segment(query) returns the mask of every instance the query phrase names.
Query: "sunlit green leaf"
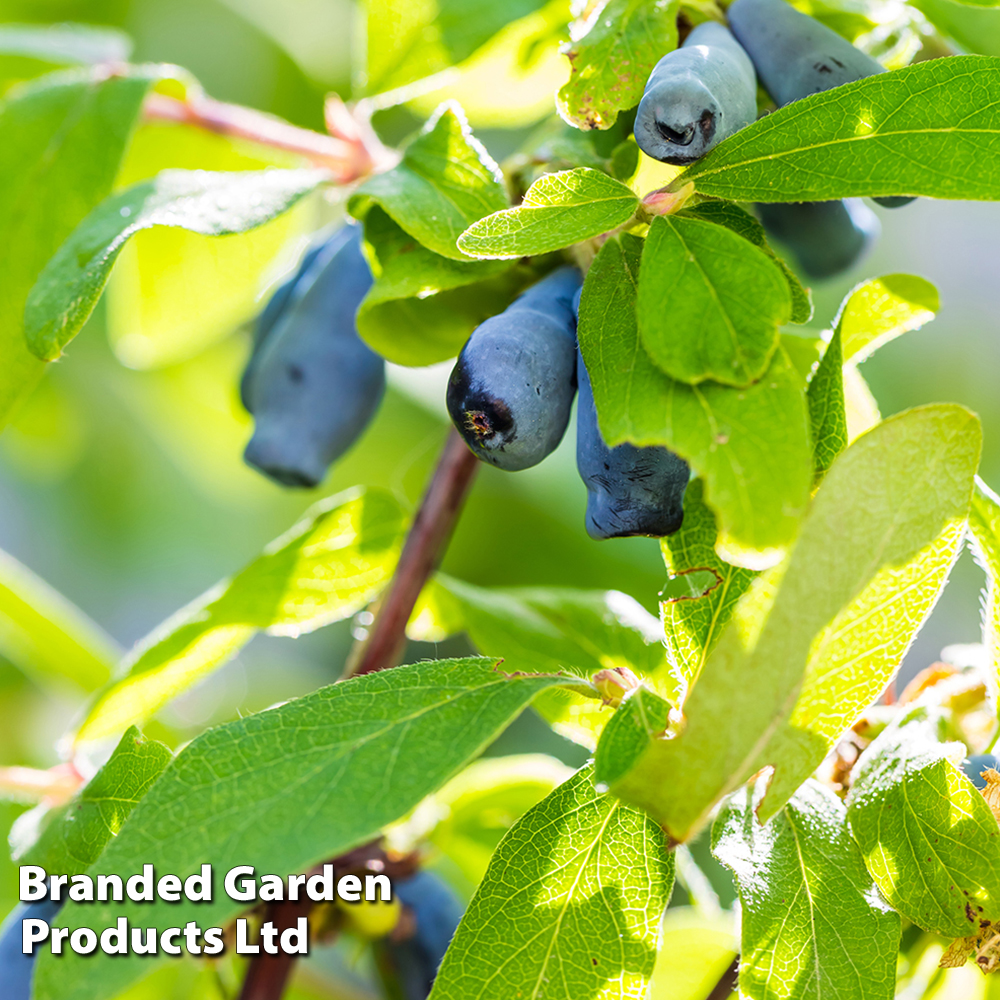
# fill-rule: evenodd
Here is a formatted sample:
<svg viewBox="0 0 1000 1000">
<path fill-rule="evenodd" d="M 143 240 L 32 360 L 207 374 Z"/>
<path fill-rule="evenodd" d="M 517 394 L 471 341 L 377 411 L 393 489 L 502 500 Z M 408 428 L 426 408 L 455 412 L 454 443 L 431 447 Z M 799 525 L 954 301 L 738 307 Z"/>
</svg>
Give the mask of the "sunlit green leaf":
<svg viewBox="0 0 1000 1000">
<path fill-rule="evenodd" d="M 136 727 L 129 727 L 107 762 L 84 787 L 77 797 L 53 816 L 33 847 L 18 860 L 20 864 L 40 865 L 49 874 L 80 874 L 98 859 L 108 843 L 119 834 L 128 816 L 172 759 L 171 751 L 164 744 L 144 738 Z"/>
<path fill-rule="evenodd" d="M 586 679 L 599 670 L 626 667 L 646 679 L 667 698 L 678 699 L 681 684 L 667 663 L 659 622 L 630 597 L 619 592 L 547 588 L 487 589 L 439 574 L 425 591 L 407 631 L 413 637 L 435 642 L 459 631 L 465 631 L 479 652 L 504 658 L 505 670 L 541 672 L 566 671 Z M 554 690 L 541 694 L 534 707 L 563 735 L 593 750 L 599 733 L 611 714 L 600 700 L 583 697 L 568 690 Z"/>
<path fill-rule="evenodd" d="M 987 598 L 983 621 L 983 641 L 987 644 L 992 657 L 994 682 L 1000 679 L 1000 499 L 982 480 L 977 478 L 969 518 L 969 530 L 976 555 L 987 576 Z"/>
<path fill-rule="evenodd" d="M 7 553 L 0 551 L 0 653 L 30 674 L 42 680 L 65 678 L 86 691 L 93 691 L 107 681 L 120 654 L 114 641 L 78 608 Z"/>
<path fill-rule="evenodd" d="M 729 228 L 693 218 L 660 216 L 653 221 L 644 247 L 636 307 L 641 340 L 652 361 L 675 380 L 694 384 L 709 379 L 729 385 L 745 386 L 763 376 L 778 345 L 778 327 L 789 321 L 791 307 L 788 283 L 772 258 Z"/>
<path fill-rule="evenodd" d="M 676 188 L 692 181 L 701 194 L 739 201 L 788 202 L 827 200 L 855 196 L 897 196 L 912 195 L 970 200 L 1000 200 L 1000 59 L 980 55 L 927 60 L 890 73 L 876 75 L 795 101 L 728 138 L 673 182 Z"/>
<path fill-rule="evenodd" d="M 1000 921 L 1000 828 L 984 798 L 954 762 L 965 754 L 964 745 L 939 743 L 940 719 L 934 709 L 918 705 L 902 716 L 870 745 L 856 765 L 848 801 L 848 818 L 867 865 L 881 892 L 894 908 L 921 927 L 955 938 L 976 935 L 982 921 Z"/>
<path fill-rule="evenodd" d="M 372 252 L 375 281 L 357 312 L 358 330 L 363 339 L 388 360 L 405 365 L 425 365 L 455 357 L 476 326 L 505 309 L 528 276 L 522 268 L 512 273 L 510 261 L 457 261 L 432 252 L 402 230 L 380 207 L 374 205 L 365 216 L 365 238 Z"/>
<path fill-rule="evenodd" d="M 459 237 L 459 248 L 470 256 L 485 258 L 514 258 L 557 250 L 612 230 L 630 219 L 639 203 L 637 197 L 627 186 L 598 170 L 583 167 L 545 175 L 531 186 L 520 205 L 480 219 Z"/>
<path fill-rule="evenodd" d="M 184 878 L 209 863 L 218 875 L 238 865 L 251 865 L 260 873 L 300 873 L 372 838 L 386 825 L 402 817 L 479 753 L 544 689 L 566 681 L 553 675 L 508 677 L 491 660 L 464 659 L 420 663 L 340 682 L 272 709 L 210 729 L 187 745 L 167 768 L 89 873 L 134 874 L 146 864 Z M 65 954 L 56 958 L 47 952 L 40 956 L 35 975 L 35 1000 L 109 1000 L 152 971 L 164 957 Z M 134 926 L 166 928 L 194 920 L 202 927 L 225 925 L 247 905 L 231 899 L 217 884 L 211 901 L 116 903 L 101 906 L 67 903 L 54 923 L 103 929 L 124 915 Z M 649 821 L 623 809 L 640 831 Z"/>
<path fill-rule="evenodd" d="M 766 777 L 737 792 L 723 807 L 713 827 L 713 853 L 734 872 L 742 906 L 742 936 L 739 993 L 748 1000 L 818 1000 L 828 997 L 849 997 L 853 1000 L 889 1000 L 894 996 L 900 919 L 879 896 L 848 828 L 845 807 L 832 791 L 817 781 L 809 779 L 766 826 L 760 826 L 753 809 L 766 789 Z"/>
<path fill-rule="evenodd" d="M 677 0 L 610 0 L 603 4 L 591 4 L 586 7 L 586 18 L 566 53 L 571 65 L 571 78 L 557 94 L 557 107 L 561 117 L 580 129 L 606 129 L 613 125 L 619 113 L 638 104 L 651 71 L 661 57 L 677 46 Z"/>
<path fill-rule="evenodd" d="M 812 378 L 807 391 L 815 453 L 815 461 L 817 481 L 823 477 L 835 459 L 848 446 L 848 434 L 842 370 L 843 366 L 842 331 L 839 325 L 834 333 Z"/>
<path fill-rule="evenodd" d="M 373 176 L 362 185 L 348 203 L 349 210 L 357 217 L 362 218 L 370 201 L 377 202 L 399 226 L 431 251 L 456 260 L 469 260 L 468 256 L 455 244 L 459 236 L 475 221 L 505 208 L 507 200 L 498 166 L 472 134 L 459 105 L 449 102 L 442 106 L 417 137 L 407 145 L 401 162 L 392 170 Z"/>
<path fill-rule="evenodd" d="M 842 734 L 877 697 L 898 668 L 907 649 L 936 602 L 960 548 L 980 447 L 978 418 L 960 406 L 940 404 L 911 410 L 889 419 L 855 441 L 831 467 L 802 526 L 800 537 L 786 562 L 748 592 L 685 703 L 686 726 L 675 739 L 654 742 L 627 777 L 612 787 L 629 801 L 646 807 L 677 840 L 687 840 L 705 821 L 715 802 L 763 767 L 773 765 L 774 775 L 757 813 L 763 821 L 775 813 L 811 773 Z M 740 615 L 755 600 L 771 610 Z M 778 589 L 762 602 L 761 588 Z"/>
<path fill-rule="evenodd" d="M 43 267 L 79 223 L 109 193 L 143 100 L 152 83 L 175 70 L 145 66 L 111 76 L 76 70 L 50 75 L 11 93 L 0 105 L 0 285 L 0 355 L 5 360 L 0 371 L 0 425 L 6 422 L 21 400 L 40 378 L 45 366 L 29 351 L 23 332 L 23 314 L 26 298 Z"/>
<path fill-rule="evenodd" d="M 627 440 L 639 445 L 663 445 L 682 456 L 705 483 L 705 499 L 719 520 L 718 554 L 735 564 L 757 569 L 774 564 L 794 537 L 807 502 L 813 470 L 803 381 L 780 346 L 763 378 L 749 387 L 737 389 L 712 383 L 690 386 L 672 380 L 655 366 L 640 344 L 634 315 L 642 240 L 626 234 L 606 241 L 587 274 L 580 307 L 579 340 L 593 388 L 602 433 L 611 446 Z"/>
<path fill-rule="evenodd" d="M 263 550 L 263 554 L 230 579 L 224 580 L 163 623 L 130 652 L 118 677 L 96 697 L 75 737 L 77 743 L 105 738 L 152 716 L 158 709 L 236 654 L 260 629 L 276 635 L 298 635 L 353 615 L 375 597 L 393 573 L 401 545 L 404 520 L 398 501 L 386 491 L 357 489 L 323 500 L 308 511 L 301 521 Z"/>
<path fill-rule="evenodd" d="M 585 768 L 524 815 L 501 842 L 449 948 L 432 990 L 432 1000 L 506 1000 L 510 997 L 552 995 L 609 1000 L 643 995 L 655 962 L 660 920 L 673 886 L 674 861 L 656 824 L 642 813 L 595 789 L 590 768 Z"/>
<path fill-rule="evenodd" d="M 284 212 L 331 177 L 326 171 L 304 169 L 228 172 L 164 170 L 153 180 L 142 182 L 104 201 L 82 222 L 45 267 L 28 296 L 25 312 L 25 333 L 30 349 L 46 361 L 58 358 L 66 344 L 80 331 L 98 301 L 122 247 L 134 233 L 157 226 L 179 227 L 208 236 L 235 234 L 256 228 Z"/>
<path fill-rule="evenodd" d="M 669 703 L 644 686 L 639 686 L 623 703 L 608 722 L 601 734 L 596 751 L 594 765 L 594 780 L 606 786 L 615 782 L 627 773 L 647 748 L 651 740 L 662 737 L 668 727 L 671 707 Z"/>
</svg>

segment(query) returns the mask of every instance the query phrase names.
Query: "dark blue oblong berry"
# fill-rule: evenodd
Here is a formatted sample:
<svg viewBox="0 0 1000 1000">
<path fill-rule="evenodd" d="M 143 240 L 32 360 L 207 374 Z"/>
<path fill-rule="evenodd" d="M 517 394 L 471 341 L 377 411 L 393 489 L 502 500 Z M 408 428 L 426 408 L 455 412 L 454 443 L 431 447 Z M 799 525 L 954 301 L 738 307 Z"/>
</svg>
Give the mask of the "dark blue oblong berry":
<svg viewBox="0 0 1000 1000">
<path fill-rule="evenodd" d="M 751 60 L 730 32 L 720 24 L 708 22 L 695 28 L 681 47 L 665 55 L 655 66 L 648 80 L 636 116 L 634 131 L 637 144 L 647 155 L 666 163 L 684 165 L 694 162 L 723 140 L 756 119 L 756 76 Z"/>
<path fill-rule="evenodd" d="M 860 50 L 830 28 L 810 16 L 798 11 L 784 0 L 734 0 L 727 11 L 730 28 L 753 62 L 758 76 L 767 91 L 779 106 L 882 72 L 884 68 L 873 58 Z"/>
<path fill-rule="evenodd" d="M 565 266 L 552 272 L 521 295 L 504 312 L 481 323 L 466 342 L 449 379 L 446 400 L 450 417 L 472 451 L 480 458 L 506 471 L 519 471 L 538 464 L 557 447 L 565 434 L 575 390 L 575 342 L 576 320 L 572 299 L 583 280 L 575 267 Z"/>
<path fill-rule="evenodd" d="M 46 944 L 36 945 L 34 955 L 25 955 L 22 951 L 22 920 L 32 918 L 42 919 L 50 923 L 63 904 L 57 901 L 43 900 L 38 902 L 19 904 L 10 914 L 0 928 L 0 996 L 5 1000 L 30 1000 L 33 975 L 38 952 Z"/>
<path fill-rule="evenodd" d="M 873 201 L 885 208 L 895 208 L 902 207 L 911 203 L 917 199 L 913 196 L 885 196 L 883 197 L 874 197 Z"/>
<path fill-rule="evenodd" d="M 683 521 L 683 500 L 690 474 L 688 463 L 664 447 L 656 446 L 639 447 L 626 442 L 610 449 L 600 431 L 590 382 L 582 356 L 578 356 L 577 467 L 587 490 L 586 531 L 594 539 L 637 536 L 665 537 L 679 530 Z"/>
<path fill-rule="evenodd" d="M 376 412 L 385 389 L 385 362 L 358 337 L 355 320 L 357 309 L 372 283 L 372 275 L 361 250 L 361 226 L 346 225 L 312 254 L 288 287 L 282 286 L 276 294 L 283 301 L 269 314 L 266 308 L 259 324 L 265 328 L 244 377 L 243 398 L 256 423 L 244 456 L 247 462 L 280 484 L 312 488 L 323 479 L 329 466 L 354 443 Z"/>
<path fill-rule="evenodd" d="M 851 267 L 873 243 L 880 229 L 877 217 L 859 198 L 839 201 L 766 204 L 757 205 L 761 222 L 768 234 L 782 241 L 794 254 L 803 272 L 812 278 L 821 279 L 831 277 Z"/>
</svg>

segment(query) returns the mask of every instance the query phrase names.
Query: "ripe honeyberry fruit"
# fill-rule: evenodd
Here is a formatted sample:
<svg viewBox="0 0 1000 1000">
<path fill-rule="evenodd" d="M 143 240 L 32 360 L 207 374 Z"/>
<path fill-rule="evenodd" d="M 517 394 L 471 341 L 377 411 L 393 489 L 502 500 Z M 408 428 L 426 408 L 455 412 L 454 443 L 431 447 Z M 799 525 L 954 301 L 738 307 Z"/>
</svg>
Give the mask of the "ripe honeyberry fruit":
<svg viewBox="0 0 1000 1000">
<path fill-rule="evenodd" d="M 779 106 L 885 71 L 874 58 L 862 52 L 833 30 L 811 17 L 796 10 L 784 0 L 735 0 L 728 9 L 727 16 L 733 33 L 750 57 L 765 88 Z M 900 207 L 913 201 L 913 197 L 893 196 L 873 199 L 886 208 Z"/>
<path fill-rule="evenodd" d="M 755 74 L 751 60 L 730 32 L 721 25 L 709 21 L 693 29 L 681 47 L 665 55 L 655 66 L 646 84 L 636 117 L 634 132 L 637 144 L 648 155 L 663 162 L 679 165 L 689 164 L 703 156 L 718 143 L 755 120 L 757 111 Z"/>
<path fill-rule="evenodd" d="M 812 278 L 820 279 L 833 276 L 851 267 L 879 234 L 879 222 L 873 212 L 859 199 L 849 199 L 842 201 L 813 202 L 757 205 L 760 219 L 768 233 L 784 242 L 794 253 L 803 271 Z"/>
<path fill-rule="evenodd" d="M 0 995 L 5 1000 L 29 1000 L 36 959 L 42 945 L 36 945 L 34 954 L 29 956 L 22 953 L 22 919 L 37 918 L 51 922 L 61 907 L 61 902 L 44 900 L 37 902 L 17 905 L 0 928 Z"/>
<path fill-rule="evenodd" d="M 447 387 L 447 408 L 456 427 L 476 456 L 506 471 L 519 471 L 538 464 L 558 446 L 566 430 L 575 389 L 575 315 L 572 298 L 581 285 L 581 275 L 575 267 L 565 266 L 555 270 L 526 291 L 502 313 L 487 320 L 474 331 L 460 353 Z"/>
<path fill-rule="evenodd" d="M 593 539 L 602 539 L 640 535 L 661 537 L 675 533 L 683 523 L 683 499 L 689 478 L 689 467 L 685 461 L 665 448 L 657 446 L 639 447 L 626 442 L 609 449 L 600 431 L 590 382 L 582 356 L 578 356 L 577 373 L 579 392 L 577 426 L 577 464 L 579 473 L 587 488 L 586 530 Z"/>
<path fill-rule="evenodd" d="M 654 68 L 648 80 L 636 117 L 634 132 L 637 143 L 646 154 L 663 162 L 679 165 L 689 164 L 700 158 L 721 141 L 756 119 L 756 80 L 752 62 L 726 27 L 709 22 L 695 28 L 681 47 L 665 55 Z"/>
<path fill-rule="evenodd" d="M 255 419 L 255 430 L 244 454 L 245 461 L 281 484 L 312 488 L 322 480 L 329 466 L 352 445 L 376 412 L 385 388 L 385 362 L 358 337 L 354 314 L 373 280 L 361 250 L 361 227 L 348 224 L 332 236 L 292 280 L 291 287 L 282 286 L 275 294 L 283 299 L 278 308 L 264 310 L 259 323 L 260 342 L 247 367 L 242 388 L 243 400 Z"/>
</svg>

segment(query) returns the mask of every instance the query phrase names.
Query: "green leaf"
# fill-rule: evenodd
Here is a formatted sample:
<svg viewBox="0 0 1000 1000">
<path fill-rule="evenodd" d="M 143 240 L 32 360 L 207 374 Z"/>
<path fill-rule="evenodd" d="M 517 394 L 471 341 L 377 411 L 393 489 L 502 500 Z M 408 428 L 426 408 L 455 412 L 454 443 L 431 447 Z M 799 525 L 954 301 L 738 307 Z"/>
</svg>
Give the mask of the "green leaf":
<svg viewBox="0 0 1000 1000">
<path fill-rule="evenodd" d="M 10 555 L 0 550 L 0 653 L 23 670 L 39 679 L 67 678 L 84 691 L 93 691 L 107 681 L 120 654 L 113 639 L 79 609 Z"/>
<path fill-rule="evenodd" d="M 778 327 L 789 321 L 791 308 L 789 287 L 780 269 L 764 251 L 726 227 L 691 218 L 659 216 L 653 220 L 645 245 L 636 306 L 642 344 L 655 364 L 674 379 L 694 385 L 709 378 L 727 385 L 745 386 L 763 376 L 779 343 Z"/>
<path fill-rule="evenodd" d="M 520 713 L 538 692 L 567 680 L 552 676 L 507 677 L 488 659 L 460 659 L 416 664 L 340 682 L 272 709 L 208 730 L 185 747 L 167 768 L 89 873 L 133 874 L 145 863 L 183 878 L 210 863 L 217 877 L 212 902 L 115 903 L 101 907 L 67 903 L 56 922 L 63 926 L 90 926 L 99 932 L 124 915 L 133 926 L 165 928 L 195 920 L 202 927 L 224 925 L 246 907 L 224 893 L 217 879 L 235 865 L 251 865 L 260 873 L 299 873 L 370 839 L 384 826 L 399 819 L 475 757 Z M 161 959 L 137 956 L 45 954 L 39 959 L 35 976 L 35 1000 L 108 1000 L 155 969 Z"/>
<path fill-rule="evenodd" d="M 101 294 L 116 260 L 127 240 L 137 232 L 157 226 L 177 227 L 212 237 L 249 231 L 282 214 L 331 176 L 324 170 L 270 170 L 255 172 L 162 171 L 155 179 L 138 184 L 107 199 L 82 222 L 45 267 L 28 296 L 25 312 L 25 332 L 29 347 L 42 360 L 55 360 L 87 321 Z"/>
<path fill-rule="evenodd" d="M 686 727 L 674 740 L 654 742 L 630 773 L 612 789 L 628 801 L 646 808 L 677 841 L 689 839 L 704 823 L 715 802 L 767 765 L 775 768 L 767 795 L 757 810 L 762 822 L 775 813 L 815 768 L 842 734 L 881 693 L 934 605 L 960 549 L 980 447 L 979 419 L 960 406 L 943 404 L 917 408 L 888 419 L 857 440 L 835 462 L 823 482 L 787 562 L 759 580 L 745 597 L 684 705 Z"/>
<path fill-rule="evenodd" d="M 647 748 L 651 740 L 664 735 L 670 721 L 671 704 L 647 688 L 641 685 L 629 695 L 608 722 L 601 734 L 596 750 L 594 765 L 594 780 L 606 787 L 625 775 Z"/>
<path fill-rule="evenodd" d="M 444 958 L 431 994 L 432 1000 L 504 1000 L 510 997 L 560 996 L 577 1000 L 603 1000 L 643 996 L 655 962 L 660 920 L 672 890 L 675 864 L 656 825 L 642 813 L 596 791 L 589 766 L 580 771 L 522 817 L 501 842 Z"/>
<path fill-rule="evenodd" d="M 936 288 L 924 279 L 910 274 L 889 274 L 863 282 L 854 288 L 842 303 L 835 325 L 840 330 L 844 363 L 860 364 L 885 344 L 903 334 L 917 329 L 933 319 L 940 308 L 940 300 Z"/>
<path fill-rule="evenodd" d="M 132 43 L 128 36 L 116 29 L 82 24 L 65 23 L 48 25 L 16 24 L 0 24 L 0 81 L 26 80 L 60 67 L 111 62 L 120 63 L 127 61 L 132 49 Z"/>
<path fill-rule="evenodd" d="M 261 307 L 261 293 L 292 265 L 303 244 L 318 225 L 318 201 L 322 196 L 318 191 L 271 221 L 234 239 L 215 239 L 178 227 L 159 226 L 136 233 L 125 243 L 112 271 L 104 302 L 107 335 L 117 358 L 128 367 L 146 370 L 175 365 L 189 359 L 231 334 L 239 325 L 252 320 Z M 116 181 L 118 191 L 157 176 L 163 170 L 246 171 L 309 166 L 302 156 L 223 135 L 188 124 L 146 120 L 137 128 Z"/>
<path fill-rule="evenodd" d="M 749 213 L 732 202 L 711 200 L 702 202 L 681 212 L 679 217 L 693 217 L 728 227 L 768 254 L 781 270 L 788 284 L 791 301 L 791 311 L 790 322 L 796 324 L 806 323 L 813 317 L 813 306 L 810 291 L 802 285 L 799 279 L 784 260 L 768 244 L 764 227 Z"/>
<path fill-rule="evenodd" d="M 669 656 L 676 670 L 685 681 L 684 692 L 697 681 L 707 657 L 715 647 L 739 600 L 750 586 L 756 574 L 752 571 L 729 564 L 720 558 L 715 550 L 717 535 L 716 518 L 704 500 L 704 485 L 701 480 L 692 480 L 684 496 L 684 521 L 678 533 L 661 539 L 661 549 L 673 585 L 698 578 L 702 589 L 698 593 L 667 591 L 661 593 L 660 608 Z"/>
<path fill-rule="evenodd" d="M 75 71 L 49 75 L 11 93 L 0 105 L 0 285 L 0 355 L 5 360 L 0 373 L 0 427 L 11 417 L 13 411 L 42 375 L 44 367 L 29 350 L 23 334 L 23 315 L 26 298 L 42 269 L 75 227 L 110 191 L 149 86 L 177 70 L 146 66 L 132 68 L 112 77 L 103 72 Z"/>
<path fill-rule="evenodd" d="M 867 749 L 856 766 L 848 801 L 848 819 L 871 875 L 890 905 L 919 926 L 955 938 L 979 934 L 981 920 L 1000 921 L 1000 827 L 981 793 L 949 756 L 960 760 L 965 754 L 964 745 L 938 743 L 941 719 L 933 708 L 917 705 L 890 726 Z"/>
<path fill-rule="evenodd" d="M 511 271 L 511 262 L 477 261 L 455 261 L 425 248 L 398 226 L 382 209 L 374 205 L 365 216 L 365 238 L 371 253 L 375 281 L 357 312 L 358 332 L 375 351 L 394 363 L 413 366 L 427 365 L 456 356 L 472 331 L 489 317 L 503 311 L 523 284 L 524 273 Z"/>
<path fill-rule="evenodd" d="M 1000 54 L 1000 12 L 995 8 L 975 7 L 951 0 L 914 0 L 910 5 L 926 16 L 930 22 L 944 34 L 953 39 L 967 52 L 996 56 Z"/>
<path fill-rule="evenodd" d="M 231 578 L 222 581 L 166 621 L 136 645 L 123 664 L 120 675 L 96 697 L 74 739 L 78 743 L 106 738 L 151 717 L 158 709 L 236 654 L 261 629 L 273 635 L 296 636 L 352 616 L 379 593 L 396 567 L 405 520 L 398 501 L 387 491 L 356 489 L 322 500 L 311 508 L 296 525 L 265 548 L 263 554 Z"/>
<path fill-rule="evenodd" d="M 499 211 L 473 224 L 459 238 L 458 247 L 470 256 L 484 258 L 514 258 L 554 251 L 610 231 L 631 219 L 639 202 L 636 195 L 624 184 L 598 170 L 583 167 L 545 175 L 529 187 L 520 206 Z"/>
<path fill-rule="evenodd" d="M 853 1000 L 890 1000 L 894 995 L 901 920 L 878 895 L 848 828 L 845 808 L 833 792 L 814 779 L 806 782 L 778 815 L 762 828 L 755 817 L 754 806 L 765 792 L 767 778 L 737 792 L 724 806 L 713 827 L 713 853 L 734 873 L 742 906 L 741 931 L 740 996 L 752 1000 L 821 1000 L 828 997 L 849 997 Z"/>
<path fill-rule="evenodd" d="M 983 619 L 983 640 L 989 649 L 992 657 L 994 684 L 1000 679 L 1000 579 L 1000 498 L 977 476 L 969 517 L 968 527 L 974 552 L 987 577 L 986 602 Z"/>
<path fill-rule="evenodd" d="M 848 445 L 848 434 L 843 377 L 842 331 L 838 325 L 809 384 L 807 392 L 814 445 L 816 482 L 820 481 L 837 457 Z"/>
<path fill-rule="evenodd" d="M 503 658 L 505 669 L 532 672 L 566 671 L 586 679 L 599 670 L 626 667 L 643 678 L 668 699 L 679 699 L 681 685 L 666 661 L 661 624 L 633 599 L 620 592 L 546 588 L 486 589 L 439 574 L 421 598 L 407 633 L 413 638 L 436 641 L 463 630 L 480 653 Z M 610 714 L 600 701 L 566 690 L 552 690 L 541 695 L 534 706 L 560 734 L 592 749 Z"/>
<path fill-rule="evenodd" d="M 98 859 L 108 843 L 118 835 L 129 815 L 172 759 L 172 753 L 164 744 L 144 738 L 136 727 L 129 727 L 107 762 L 84 787 L 77 797 L 52 818 L 35 844 L 19 860 L 20 864 L 40 865 L 49 874 L 81 874 Z"/>
<path fill-rule="evenodd" d="M 459 237 L 474 221 L 506 207 L 507 200 L 499 168 L 484 148 L 473 136 L 460 107 L 451 101 L 440 107 L 420 133 L 405 149 L 402 161 L 392 170 L 373 176 L 362 185 L 348 202 L 348 210 L 359 219 L 363 217 L 371 200 L 378 203 L 400 227 L 431 251 L 455 260 L 470 259 L 455 245 Z"/>
<path fill-rule="evenodd" d="M 1000 200 L 1000 59 L 982 56 L 957 56 L 921 62 L 889 73 L 879 74 L 794 102 L 761 119 L 726 140 L 671 182 L 674 190 L 692 181 L 700 194 L 740 201 L 787 202 L 828 200 L 856 196 L 921 196 L 969 200 Z"/>
<path fill-rule="evenodd" d="M 586 33 L 575 38 L 566 51 L 571 67 L 571 78 L 557 93 L 557 111 L 567 122 L 581 129 L 607 129 L 613 125 L 619 113 L 638 104 L 652 69 L 662 56 L 676 48 L 678 39 L 676 22 L 678 5 L 676 0 L 610 0 L 602 5 L 591 5 L 587 8 Z"/>
<path fill-rule="evenodd" d="M 718 553 L 730 562 L 750 568 L 763 568 L 776 562 L 793 539 L 808 501 L 812 475 L 812 458 L 803 381 L 780 346 L 762 380 L 742 390 L 710 383 L 692 387 L 670 379 L 654 365 L 640 343 L 634 314 L 642 240 L 629 234 L 606 240 L 586 277 L 581 304 L 578 336 L 594 392 L 602 433 L 611 447 L 627 440 L 638 445 L 663 445 L 685 458 L 705 484 L 705 500 L 719 519 Z"/>
</svg>

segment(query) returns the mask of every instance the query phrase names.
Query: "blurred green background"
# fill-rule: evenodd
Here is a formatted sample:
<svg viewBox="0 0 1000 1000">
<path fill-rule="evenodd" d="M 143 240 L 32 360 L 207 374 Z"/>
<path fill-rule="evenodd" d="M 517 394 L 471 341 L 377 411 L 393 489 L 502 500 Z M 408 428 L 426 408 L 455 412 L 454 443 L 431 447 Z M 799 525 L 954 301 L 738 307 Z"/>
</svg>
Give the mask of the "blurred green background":
<svg viewBox="0 0 1000 1000">
<path fill-rule="evenodd" d="M 126 648 L 184 604 L 251 558 L 317 498 L 358 483 L 385 485 L 413 507 L 447 431 L 442 389 L 451 365 L 391 372 L 389 395 L 372 427 L 318 491 L 286 492 L 243 466 L 240 455 L 251 428 L 235 388 L 250 339 L 243 325 L 255 303 L 237 288 L 227 299 L 226 279 L 248 267 L 260 272 L 257 290 L 289 266 L 309 229 L 338 214 L 337 204 L 310 205 L 261 236 L 244 257 L 200 236 L 143 244 L 119 263 L 110 296 L 0 439 L 0 545 L 76 603 Z M 0 22 L 82 22 L 120 27 L 135 40 L 134 59 L 180 63 L 216 98 L 248 104 L 312 128 L 322 128 L 322 98 L 329 89 L 351 95 L 351 40 L 361 31 L 358 14 L 350 0 L 0 0 Z M 922 275 L 938 286 L 944 307 L 938 321 L 883 348 L 863 369 L 885 415 L 929 400 L 956 400 L 979 412 L 985 427 L 984 479 L 1000 487 L 1000 361 L 996 290 L 1000 269 L 1000 205 L 921 201 L 900 211 L 878 210 L 884 230 L 876 249 L 851 272 L 815 289 L 817 326 L 828 324 L 845 292 L 861 278 L 899 270 Z M 510 476 L 484 467 L 444 565 L 451 574 L 484 585 L 546 584 L 621 589 L 654 611 L 665 571 L 653 540 L 589 541 L 583 529 L 584 489 L 575 472 L 573 432 L 542 466 Z M 149 732 L 176 745 L 206 726 L 302 693 L 337 678 L 351 641 L 349 621 L 297 640 L 259 637 L 231 664 L 165 711 Z M 53 765 L 56 742 L 82 703 L 81 693 L 38 684 L 0 660 L 0 764 Z M 219 315 L 173 339 L 158 334 L 136 271 L 144 252 L 169 260 L 182 246 L 202 256 L 204 281 L 219 288 Z M 907 658 L 907 674 L 931 662 L 945 644 L 979 640 L 981 573 L 964 554 L 944 598 Z M 125 173 L 172 165 L 234 168 L 261 165 L 252 151 L 234 150 L 208 137 L 151 130 L 141 132 Z M 539 113 L 528 99 L 517 128 L 498 128 L 496 114 L 471 115 L 477 134 L 499 161 L 516 149 Z M 577 763 L 581 752 L 526 722 L 502 746 L 519 751 L 541 732 L 547 749 Z M 385 141 L 396 142 L 420 123 L 417 113 L 395 108 L 374 119 Z M 0 914 L 13 903 L 13 867 L 0 861 Z M 182 269 L 156 295 L 184 296 L 192 276 Z M 0 826 L 7 828 L 17 809 L 0 805 Z M 434 647 L 414 646 L 409 657 L 435 656 Z"/>
</svg>

